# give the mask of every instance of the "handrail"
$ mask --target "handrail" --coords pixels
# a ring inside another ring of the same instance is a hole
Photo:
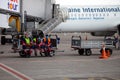
[[[59,25],[61,22],[65,22],[68,16],[67,11],[68,12],[67,9],[64,8],[64,9],[59,9],[59,8],[57,10],[58,11],[58,15],[53,18],[52,18],[47,23],[42,26],[42,24],[38,27],[38,30],[40,30],[43,31],[44,34],[50,33],[49,32],[51,32],[56,26]],[[42,27],[41,27],[42,26]]]

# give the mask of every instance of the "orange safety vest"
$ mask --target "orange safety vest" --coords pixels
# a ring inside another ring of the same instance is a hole
[[[50,38],[44,38],[43,41],[44,43],[48,44],[52,43],[51,42]]]

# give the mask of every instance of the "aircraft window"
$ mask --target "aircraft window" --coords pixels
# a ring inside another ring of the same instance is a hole
[[[84,17],[84,14],[81,15]]]
[[[102,16],[101,12],[99,15],[100,16]]]
[[[116,14],[113,15],[116,16]]]
[[[76,14],[73,14],[74,17],[76,17]]]
[[[91,14],[88,15],[91,16]]]
[[[105,16],[105,14],[102,15]]]
[[[107,13],[107,16],[109,16],[109,13]]]
[[[98,16],[98,14],[95,15]]]
[[[84,15],[87,17],[88,15],[89,14]]]
[[[79,19],[80,18],[80,14],[78,14]]]
[[[73,15],[74,14],[71,14],[71,18]]]
[[[94,18],[95,15],[96,14],[92,14]]]

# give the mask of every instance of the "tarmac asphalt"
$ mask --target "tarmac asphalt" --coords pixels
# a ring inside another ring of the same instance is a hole
[[[0,46],[0,80],[120,80],[120,50],[116,50],[116,49],[113,50],[113,54],[107,59],[99,59],[99,58],[101,55],[99,51],[99,49],[93,49],[92,52],[93,54],[90,56],[84,56],[86,55],[80,56],[78,53],[78,52],[71,49],[71,44],[70,40],[72,35],[78,35],[77,33],[71,34],[73,33],[61,33],[63,34],[58,34],[61,39],[60,43],[58,46],[58,50],[55,52],[55,56],[51,57],[41,57],[38,52],[38,57],[34,56],[34,52],[31,57],[32,58],[21,58],[18,53],[13,53],[12,49],[11,48],[11,44],[1,45]],[[91,39],[101,39],[101,37],[93,37],[88,34],[88,38]]]

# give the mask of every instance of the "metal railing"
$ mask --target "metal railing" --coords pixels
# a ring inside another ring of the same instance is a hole
[[[63,9],[57,8],[57,12],[58,10],[57,14],[54,15],[58,15],[53,17],[55,18],[53,18],[48,21],[47,22],[47,23],[39,25],[40,26],[36,29],[43,31],[44,34],[46,34],[50,32],[58,25],[62,22],[65,22],[68,16],[67,11],[67,9]]]

